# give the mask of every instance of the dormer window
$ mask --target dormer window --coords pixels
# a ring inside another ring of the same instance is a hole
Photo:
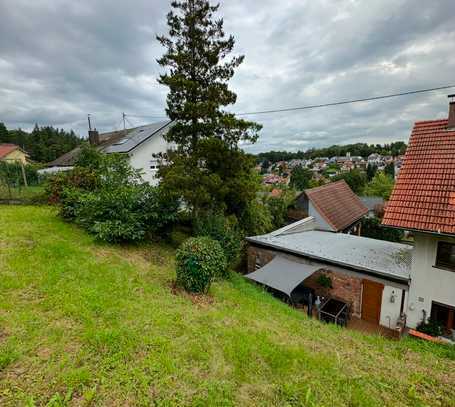
[[[438,244],[436,260],[436,267],[449,270],[451,271],[455,271],[455,244],[453,243],[439,241]]]

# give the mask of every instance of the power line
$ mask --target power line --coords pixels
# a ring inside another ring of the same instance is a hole
[[[325,107],[335,106],[363,102],[380,100],[384,99],[397,97],[430,92],[447,89],[455,87],[455,85],[449,85],[433,88],[423,89],[391,94],[365,98],[357,99],[345,100],[336,102],[304,106],[262,111],[240,113],[236,113],[237,116],[249,115],[264,114],[286,112],[292,111],[313,109]]]
[[[335,106],[351,104],[364,102],[381,100],[386,99],[417,94],[426,93],[453,88],[455,88],[455,84],[453,85],[449,85],[431,88],[422,89],[376,96],[356,99],[351,99],[334,102],[319,104],[301,106],[258,111],[233,113],[238,116],[254,115],[269,114],[287,112],[314,109]],[[132,115],[128,114],[129,117],[144,118],[153,118],[160,119],[167,118],[166,116],[156,115]]]

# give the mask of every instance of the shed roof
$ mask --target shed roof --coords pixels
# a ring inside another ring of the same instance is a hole
[[[436,233],[455,234],[455,130],[447,130],[448,120],[436,120],[415,123],[410,140],[398,178],[384,215],[383,225]]]
[[[363,217],[368,211],[368,209],[353,192],[344,180],[335,182],[314,188],[305,190],[304,193],[312,203],[315,208],[324,219],[332,226],[335,231],[342,231]]]
[[[278,250],[345,267],[403,281],[408,281],[410,277],[411,259],[413,247],[409,245],[344,234],[313,230],[300,231],[300,227],[306,222],[299,221],[294,228],[283,228],[281,233],[275,233],[247,238],[248,242],[273,248]]]

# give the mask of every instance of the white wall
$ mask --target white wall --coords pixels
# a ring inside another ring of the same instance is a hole
[[[400,312],[402,296],[402,289],[388,285],[385,285],[384,287],[382,299],[380,319],[380,325],[384,326],[388,328],[394,329],[396,326],[400,316]],[[408,297],[408,293],[405,289],[404,313],[406,310],[406,306]],[[394,295],[395,301],[391,302],[392,295]]]
[[[427,234],[415,233],[415,248],[413,254],[411,277],[411,283],[409,293],[408,307],[406,312],[407,316],[408,326],[414,328],[422,319],[423,314],[422,310],[427,311],[427,317],[430,317],[432,300],[434,301],[453,306],[455,306],[455,272],[445,270],[434,267],[436,262],[437,244],[438,241],[446,241],[455,243],[455,239],[445,238]]]
[[[312,203],[313,202],[309,201],[308,208],[308,215],[314,217],[318,225],[318,226],[321,230],[330,231],[334,232],[334,228],[330,226],[327,222],[320,214],[316,209]]]
[[[160,180],[156,177],[157,169],[154,170],[150,168],[151,162],[155,160],[153,154],[164,153],[171,148],[170,144],[166,142],[162,136],[154,135],[146,141],[138,146],[129,153],[130,161],[131,164],[134,168],[139,169],[143,172],[142,177],[144,181],[148,182],[152,185],[157,185]]]

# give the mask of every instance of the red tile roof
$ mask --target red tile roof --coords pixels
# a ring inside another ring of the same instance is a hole
[[[343,179],[336,182],[330,183],[320,187],[309,189],[304,192],[315,208],[328,223],[337,231],[341,231],[354,223],[365,215],[369,210],[354,193]]]
[[[447,131],[448,120],[416,122],[410,140],[400,172],[384,216],[383,225],[411,229],[448,234],[455,234],[455,131]]]
[[[12,144],[0,144],[0,159],[4,158],[6,156],[12,152],[17,149],[19,149],[19,146]]]

